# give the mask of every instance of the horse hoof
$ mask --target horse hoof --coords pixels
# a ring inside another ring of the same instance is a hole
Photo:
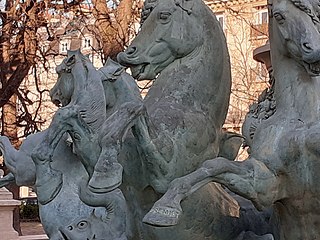
[[[178,223],[179,218],[182,212],[179,210],[173,208],[167,207],[153,207],[145,216],[143,219],[143,222],[150,225],[164,227],[177,225]]]
[[[38,200],[41,205],[45,205],[52,201],[58,194],[60,191],[62,187],[63,181],[61,172],[55,171],[50,174],[50,178],[46,181],[37,181],[41,183],[36,183],[36,187],[37,195]]]
[[[121,185],[122,181],[122,175],[123,167],[118,163],[114,163],[111,169],[107,169],[107,172],[94,171],[94,172],[88,184],[88,186],[89,190],[95,193],[104,193],[109,192],[117,188]]]

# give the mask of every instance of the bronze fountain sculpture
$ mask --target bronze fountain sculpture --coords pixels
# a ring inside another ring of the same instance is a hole
[[[124,52],[118,55],[119,64],[110,60],[99,70],[95,69],[90,61],[78,51],[69,51],[65,60],[57,68],[58,80],[51,92],[51,100],[60,107],[46,131],[29,136],[18,151],[13,148],[6,137],[0,136],[0,148],[11,173],[0,180],[1,187],[15,180],[18,185],[35,186],[40,203],[41,220],[48,235],[52,240],[78,240],[82,239],[127,240],[145,239],[149,240],[186,239],[194,240],[319,239],[317,192],[318,123],[320,99],[318,77],[320,73],[320,32],[320,6],[309,0],[269,0],[271,57],[274,67],[276,112],[258,125],[250,142],[251,154],[244,162],[233,161],[238,147],[231,146],[235,141],[241,143],[242,136],[221,130],[228,110],[231,82],[229,57],[223,31],[209,8],[200,0],[150,0],[145,2],[142,17],[143,23],[138,35]],[[141,99],[135,80],[124,71],[124,66],[131,68],[132,76],[138,80],[156,79],[145,99]],[[270,223],[268,212],[259,212],[254,207],[260,210],[269,208],[273,211]],[[67,138],[72,138],[72,144],[68,143]],[[28,166],[29,172],[24,171],[24,166]]]

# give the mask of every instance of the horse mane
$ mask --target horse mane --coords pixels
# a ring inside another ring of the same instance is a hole
[[[319,24],[319,16],[316,15],[314,11],[309,5],[307,2],[307,0],[291,0],[292,3],[299,9],[307,14],[312,20],[314,24]]]
[[[320,19],[320,10],[319,6],[311,3],[307,0],[290,0],[293,4],[295,6],[299,9],[305,13],[311,18],[313,23],[316,24],[320,24],[319,17]],[[271,18],[273,15],[272,8],[273,0],[268,0],[268,3],[270,11],[269,13]],[[314,11],[314,8],[318,9],[316,10],[318,11]]]
[[[81,49],[78,49],[74,51],[68,51],[68,56],[73,54],[78,56],[80,59],[84,67],[88,74],[90,70],[91,70],[93,69],[89,69],[89,65],[91,68],[95,68],[94,67],[88,56],[82,54],[80,50]]]
[[[142,9],[141,16],[140,27],[148,17],[153,10],[157,5],[159,1],[160,0],[146,0]],[[192,13],[192,10],[193,3],[191,3],[192,6],[190,7],[185,7],[186,3],[184,5],[181,0],[173,0],[175,5],[179,7],[183,10],[190,14]],[[189,2],[192,2],[192,0],[189,0]]]
[[[95,132],[100,128],[105,120],[106,115],[104,89],[102,83],[101,73],[94,67],[89,58],[81,53],[79,49],[75,51],[68,51],[68,58],[74,55],[79,59],[86,72],[85,76],[79,76],[75,73],[71,72],[74,80],[83,84],[82,88],[76,90],[83,93],[75,93],[79,94],[75,103],[80,106],[79,113],[84,122]]]
[[[148,17],[153,10],[156,6],[157,5],[159,0],[146,0],[144,3],[141,13],[140,27],[141,29],[141,27],[144,22]]]

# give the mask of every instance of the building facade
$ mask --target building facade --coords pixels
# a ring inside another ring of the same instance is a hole
[[[242,124],[252,102],[257,100],[259,95],[268,85],[268,73],[264,65],[253,60],[253,52],[256,48],[265,44],[268,39],[268,12],[266,0],[215,0],[211,1],[205,1],[215,14],[223,29],[225,34],[230,56],[232,76],[232,90],[228,114],[225,126],[226,129],[240,132]]]

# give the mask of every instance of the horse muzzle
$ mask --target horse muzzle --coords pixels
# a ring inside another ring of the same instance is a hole
[[[129,55],[125,52],[121,52],[117,55],[117,59],[120,64],[126,67],[130,67],[138,65],[140,65],[142,61],[141,62],[140,57],[134,57]]]
[[[303,64],[307,71],[309,75],[313,77],[320,76],[320,61],[315,62],[311,63],[309,63],[305,61],[304,60]]]

